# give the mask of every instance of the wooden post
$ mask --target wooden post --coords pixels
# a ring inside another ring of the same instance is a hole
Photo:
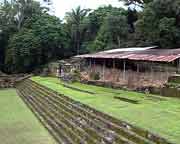
[[[124,59],[124,67],[123,78],[125,81],[126,73],[126,61]]]
[[[162,72],[163,72],[162,66],[160,66],[160,72],[161,70],[160,76],[160,80],[164,79],[163,78]]]
[[[89,62],[90,68],[90,73],[92,70],[92,66],[91,57],[90,59],[90,64]]]
[[[93,72],[96,72],[96,62],[94,58],[93,70]]]
[[[103,61],[103,81],[105,81],[105,58]]]
[[[89,68],[87,74],[88,72],[88,79],[90,79],[90,77],[92,70],[92,66],[91,57],[89,60]]]
[[[180,73],[180,58],[179,60],[178,63],[179,61],[178,68],[178,73]]]
[[[113,59],[113,81],[115,81],[115,59]]]
[[[153,79],[153,67],[152,69],[153,62],[151,62],[151,79]]]
[[[169,71],[169,63],[166,68],[166,78],[168,81]]]
[[[139,64],[137,64],[137,73],[139,73]]]

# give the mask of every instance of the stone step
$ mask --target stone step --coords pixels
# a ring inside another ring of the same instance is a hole
[[[97,133],[103,133],[104,136],[105,134],[105,136],[109,134],[110,135],[114,135],[115,138],[116,136],[116,141],[119,142],[124,142],[128,141],[130,144],[130,140],[131,138],[132,140],[132,135],[130,135],[131,137],[127,139],[130,139],[128,140],[126,139],[128,135],[126,134],[128,133],[122,133],[125,135],[123,135],[118,134],[111,130],[110,130],[101,123],[103,122],[98,121],[95,119],[90,119],[89,117],[85,116],[78,112],[73,109],[75,108],[71,108],[67,106],[62,103],[61,102],[61,100],[57,100],[53,98],[55,97],[49,96],[48,95],[43,97],[45,100],[47,97],[52,100],[55,105],[55,103],[59,106],[61,105],[61,108],[65,109],[66,113],[67,111],[72,115],[74,115],[74,117],[79,118],[85,122],[86,122],[86,124],[90,127],[94,128]],[[122,137],[122,135],[124,138],[124,141]],[[140,142],[139,141],[140,141],[139,139],[138,141],[139,144]],[[142,143],[144,143],[144,141],[142,142],[142,140],[141,143]]]
[[[51,113],[54,113],[55,117],[60,120],[60,118],[63,122],[64,123],[67,125],[68,125],[69,129],[70,127],[71,129],[76,135],[76,137],[80,139],[81,142],[83,139],[87,141],[87,143],[91,143],[93,144],[98,143],[98,142],[90,137],[90,135],[88,135],[81,127],[77,127],[79,126],[75,124],[77,123],[72,123],[74,122],[70,119],[68,119],[67,115],[63,114],[66,113],[62,111],[64,110],[59,111],[59,109],[55,109],[57,108],[53,106],[51,102],[50,104],[49,100],[46,101],[45,99],[38,99],[41,97],[39,96],[38,96],[35,98],[40,100],[37,100],[44,105],[48,110],[50,110]],[[55,110],[52,109],[54,108]]]
[[[106,114],[96,110],[96,109],[93,108],[88,106],[88,105],[83,104],[76,101],[75,101],[67,96],[62,95],[51,89],[37,83],[31,80],[27,80],[33,83],[37,86],[43,88],[44,91],[49,91],[46,93],[54,93],[60,96],[61,97],[63,97],[63,99],[72,103],[73,103],[80,105],[79,107],[81,107],[85,110],[89,111],[97,116],[99,116],[104,119],[109,121],[110,122],[115,126],[119,126],[127,128],[127,129],[136,134],[139,136],[143,137],[150,142],[161,144],[171,144],[171,142],[167,141],[169,140],[163,138],[157,134],[154,134],[149,131],[143,129],[130,124],[124,121],[117,119]]]
[[[67,141],[63,140],[62,135],[60,138],[59,134],[56,133],[56,131],[54,131],[49,123],[47,123],[42,115],[44,114],[42,112],[41,115],[40,115],[38,110],[33,107],[33,104],[26,99],[24,95],[23,97],[23,93],[17,90],[17,92],[21,98],[24,102],[30,109],[35,115],[38,119],[49,132],[54,138],[57,142],[59,144],[65,144],[65,142]]]
[[[123,136],[124,136],[130,140],[132,140],[140,144],[140,143],[144,144],[145,143],[149,143],[151,142],[147,142],[147,141],[143,139],[144,140],[137,138],[137,134],[136,137],[133,135],[128,133],[130,132],[128,131],[124,128],[122,128],[126,131],[125,132],[121,130],[121,134],[123,134]],[[104,125],[100,124],[103,122],[99,122],[96,117],[94,118],[95,117],[91,118],[96,121],[93,122],[103,126],[106,125],[107,125],[111,122],[108,122],[108,124],[102,124]],[[121,139],[120,135],[121,136],[118,132],[118,135]],[[109,127],[106,126],[106,128],[110,129],[109,128]],[[59,100],[59,102],[61,101],[63,100]],[[86,117],[88,116],[86,115],[85,115]],[[113,132],[115,131],[110,131]],[[37,89],[36,91],[38,91]],[[43,95],[45,95],[44,93]],[[74,109],[73,107],[72,109]],[[130,137],[127,137],[128,136]]]
[[[63,139],[63,142],[61,143],[68,144],[74,144],[73,140],[71,139],[72,138],[67,135],[70,133],[67,133],[62,124],[56,123],[52,117],[48,115],[50,114],[46,112],[43,111],[45,110],[42,110],[42,105],[40,108],[39,106],[34,100],[30,98],[26,98],[26,99],[35,110],[36,111],[40,114],[38,115],[41,115],[46,122],[47,123],[51,126],[52,130],[52,131],[56,132],[59,138]],[[25,95],[27,95],[26,92]]]
[[[128,143],[128,140],[125,141],[125,139],[122,139],[122,137],[121,137],[121,140],[117,141],[118,143],[124,143],[127,142]],[[96,131],[93,132],[95,135]],[[46,98],[43,96],[43,99]],[[98,137],[101,138],[103,136],[101,135],[101,137]],[[86,127],[83,128],[86,129]],[[27,87],[27,86],[26,86]],[[82,126],[82,125],[81,126]],[[91,133],[92,134],[92,133]],[[96,135],[97,135],[97,134]],[[100,139],[101,140],[101,139]],[[105,141],[105,140],[104,140]],[[129,143],[130,143],[130,142]]]
[[[99,126],[99,129],[95,129],[94,126],[90,125],[88,125],[87,120],[86,122],[83,118],[83,122],[85,122],[85,125],[80,122],[77,121],[77,118],[80,118],[80,114],[79,113],[77,117],[77,115],[75,116],[74,117],[74,113],[68,113],[66,109],[65,111],[61,106],[59,109],[58,106],[55,106],[55,102],[53,101],[52,100],[51,105],[54,105],[54,108],[59,111],[63,112],[65,112],[69,117],[67,118],[75,121],[72,121],[76,123],[76,126],[80,126],[82,128],[94,138],[99,139],[101,142],[103,137],[104,137],[104,141],[106,141],[106,139],[105,139],[108,133],[110,133],[110,131],[106,130],[107,131],[102,134],[104,135],[100,134],[102,133],[102,130],[100,131],[101,128]],[[123,139],[122,137],[118,137],[117,133],[116,136],[116,141],[114,142],[121,143],[130,143],[130,141],[129,140],[125,140],[125,138]],[[38,96],[40,97],[44,100],[50,101],[48,100],[50,100],[50,96],[49,98],[45,96]],[[63,111],[61,110],[63,109]]]
[[[98,122],[105,126],[109,129],[116,130],[116,132],[120,133],[121,134],[122,134],[128,138],[133,140],[139,143],[139,144],[150,143],[151,143],[150,141],[146,140],[147,139],[141,137],[134,133],[129,130],[128,131],[125,127],[121,127],[113,124],[109,121],[105,120],[104,119],[99,117],[99,116],[93,114],[92,111],[86,111],[78,106],[74,104],[69,103],[67,103],[63,98],[62,100],[62,96],[59,96],[58,99],[59,97],[59,102],[62,101],[64,102],[62,103],[66,103],[66,105],[72,109],[74,109],[78,110],[78,112],[89,118],[96,120],[96,124],[99,120],[101,122]],[[44,96],[45,95],[45,91],[47,90],[43,89],[42,92],[44,92]],[[53,94],[51,93],[47,94],[49,95]],[[57,97],[57,95],[55,96]],[[74,101],[72,102],[74,103]]]

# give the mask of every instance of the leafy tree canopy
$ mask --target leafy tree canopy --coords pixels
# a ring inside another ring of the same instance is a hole
[[[65,34],[62,29],[61,22],[58,18],[51,16],[47,14],[42,14],[41,16],[37,16],[33,17],[27,21],[24,25],[24,28],[19,31],[18,33],[13,35],[9,42],[6,55],[6,59],[5,63],[8,67],[8,71],[20,72],[24,72],[25,69],[27,71],[25,72],[31,71],[37,66],[43,64],[44,64],[53,59],[57,58],[64,57],[64,51],[67,47],[66,42],[66,38]]]
[[[148,4],[145,8],[142,14],[141,13],[142,17],[138,20],[137,24],[137,28],[139,36],[143,37],[144,40],[149,42],[149,44],[156,44],[164,48],[167,48],[178,47],[180,43],[179,40],[180,36],[179,19],[180,4],[179,0],[154,0],[154,1]]]

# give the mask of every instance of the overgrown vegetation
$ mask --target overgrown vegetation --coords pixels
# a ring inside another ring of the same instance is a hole
[[[132,6],[128,9],[118,8],[110,6],[101,7],[95,10],[85,9],[78,7],[67,13],[63,21],[49,14],[48,13],[48,9],[40,6],[39,2],[32,0],[13,0],[9,1],[5,0],[0,5],[0,68],[5,72],[11,73],[30,72],[40,65],[43,65],[50,61],[67,57],[79,54],[121,47],[157,45],[162,48],[177,48],[180,44],[180,5],[179,0],[119,0],[124,1],[126,6]]]

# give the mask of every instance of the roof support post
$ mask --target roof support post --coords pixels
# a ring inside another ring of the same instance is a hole
[[[160,76],[160,80],[163,80],[163,68],[164,67],[160,66],[160,70],[161,72]]]
[[[169,74],[169,63],[166,68],[166,76],[168,80]]]
[[[90,73],[92,70],[92,64],[91,57],[89,63],[90,69]]]
[[[150,66],[151,64],[151,79],[153,79],[153,62],[151,62]]]
[[[139,73],[139,64],[137,64],[137,73]]]
[[[103,63],[103,81],[105,81],[105,62],[106,62],[104,58]]]
[[[180,59],[179,57],[178,64],[178,74],[180,71]]]
[[[59,69],[58,67],[59,71],[58,77],[59,76],[60,78],[61,74],[62,68],[60,64],[59,63]]]
[[[115,59],[113,59],[113,81],[115,81]]]
[[[89,79],[92,71],[92,62],[90,57],[89,62],[89,68],[87,74],[88,72],[88,74]]]
[[[124,68],[123,73],[123,78],[125,81],[126,75],[126,61],[124,60],[123,64],[124,62],[124,67],[123,70]]]
[[[93,72],[96,72],[96,60],[94,58],[93,70]]]

